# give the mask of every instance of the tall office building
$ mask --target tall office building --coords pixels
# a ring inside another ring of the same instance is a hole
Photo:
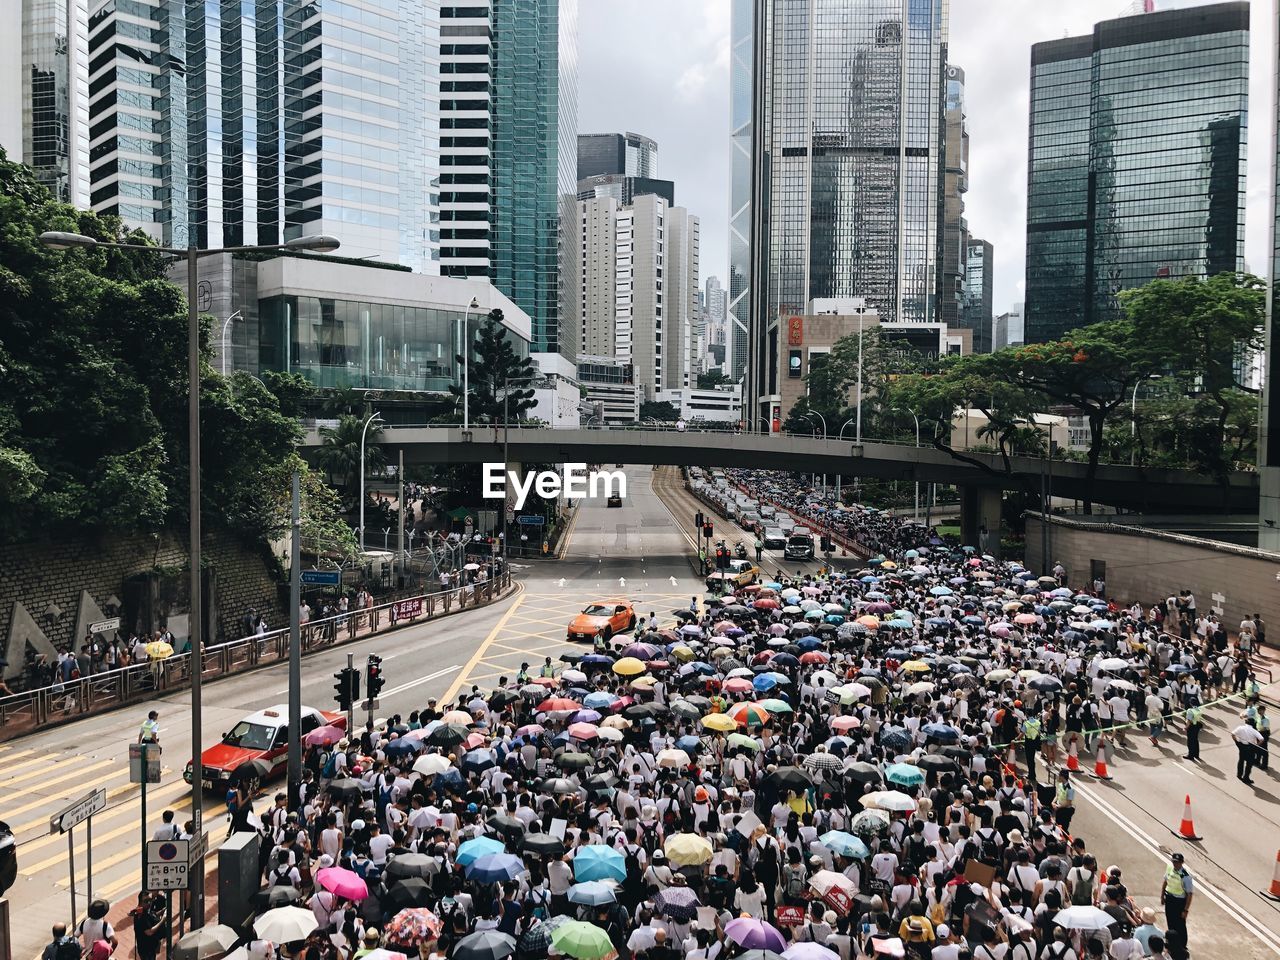
[[[731,108],[730,315],[735,334],[732,367],[742,365],[741,348],[751,351],[744,414],[752,423],[781,414],[777,377],[782,319],[815,299],[864,297],[887,322],[936,320],[947,38],[946,3],[940,0],[759,0],[734,5],[731,30]]]
[[[310,233],[338,235],[345,253],[433,272],[438,238],[433,221],[437,155],[436,110],[437,97],[438,1],[401,2],[374,8],[283,0],[231,8],[214,4],[124,4],[111,0],[91,0],[89,31],[90,200],[94,211],[109,213],[171,245],[222,245],[276,243]]]
[[[1075,327],[1117,317],[1120,291],[1160,278],[1209,275],[1243,268],[1246,125],[1248,98],[1249,4],[1230,2],[1132,16],[1098,23],[1091,35],[1044,42],[1032,47],[1026,279],[1026,335],[1028,342],[1050,340]]]
[[[534,352],[559,351],[559,313],[569,294],[559,283],[563,252],[559,223],[576,193],[576,50],[577,0],[467,0],[465,6],[449,2],[441,8],[441,271],[450,276],[486,276],[532,317]]]
[[[656,179],[658,148],[656,141],[639,134],[628,132],[623,134],[578,134],[577,139],[577,176],[580,180],[595,176],[611,174]]]
[[[989,241],[969,237],[965,245],[964,280],[958,322],[949,326],[972,330],[972,353],[991,353],[993,346],[993,295],[994,267],[993,246]]]
[[[967,191],[969,140],[964,104],[964,70],[953,65],[947,65],[943,147],[944,165],[942,228],[939,234],[941,247],[937,260],[939,272],[938,291],[939,318],[950,327],[958,326],[964,289],[965,261],[968,240],[967,223],[964,216],[964,195]]]
[[[579,355],[612,356],[633,365],[635,382],[645,399],[653,399],[658,392],[689,387],[693,369],[695,340],[699,319],[698,300],[700,243],[698,219],[680,207],[670,207],[662,196],[649,194],[637,196],[629,206],[607,196],[578,201],[574,227],[565,233],[574,255],[566,258],[566,278],[575,288],[564,318],[564,343],[572,330],[577,341],[571,345]]]
[[[1265,550],[1280,551],[1280,319],[1276,315],[1277,283],[1280,279],[1280,23],[1274,23],[1270,87],[1276,95],[1273,112],[1268,119],[1271,127],[1270,216],[1270,282],[1268,286],[1266,325],[1266,363],[1258,445],[1258,461],[1260,490],[1258,546]]]
[[[727,292],[723,287],[718,277],[713,276],[706,279],[704,300],[708,323],[707,338],[707,344],[721,344],[725,343],[727,315]]]

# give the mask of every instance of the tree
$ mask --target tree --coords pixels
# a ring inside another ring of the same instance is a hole
[[[358,506],[358,490],[362,468],[361,448],[362,436],[364,441],[363,467],[366,472],[379,470],[386,463],[378,438],[383,428],[376,422],[365,425],[368,418],[343,415],[336,427],[321,427],[322,444],[315,456],[317,466],[328,474],[330,481],[340,483],[350,503]]]
[[[652,419],[664,422],[674,422],[680,419],[680,411],[675,405],[668,401],[644,401],[639,408],[639,417],[641,421]]]
[[[719,369],[715,369],[708,372],[699,374],[697,378],[697,387],[700,389],[714,389],[720,386],[732,383],[731,379]]]
[[[508,332],[502,322],[503,312],[495,308],[487,314],[476,332],[469,369],[469,416],[473,423],[501,423],[505,417],[519,421],[527,411],[536,405],[533,390],[527,386],[540,377],[538,366],[530,357],[518,357]],[[454,397],[461,400],[463,387],[459,384],[450,384],[449,388]],[[460,354],[455,358],[460,365],[464,363],[464,358]]]

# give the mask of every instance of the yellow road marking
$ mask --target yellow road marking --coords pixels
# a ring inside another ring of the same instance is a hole
[[[469,674],[483,659],[488,648],[496,641],[498,636],[518,609],[524,599],[524,594],[520,593],[512,605],[477,648],[471,659],[460,672],[440,700],[446,703],[453,699],[466,681]]]
[[[570,543],[574,534],[578,520],[581,514],[581,508],[574,511],[573,517],[557,551],[556,556],[558,560],[563,558],[567,552]]]
[[[0,791],[14,785],[44,775],[54,768],[61,768],[65,765],[73,762],[83,760],[83,758],[76,755],[70,755],[58,760],[49,760],[50,753],[46,753],[29,761],[38,767],[32,772],[0,780]]]
[[[130,833],[141,839],[142,825],[135,820],[112,830],[104,832],[95,831],[94,839],[95,845]],[[66,851],[59,852],[38,862],[24,865],[19,872],[24,875],[31,876],[67,860]],[[190,806],[190,797],[175,804],[168,804],[164,807],[179,812]],[[84,846],[77,845],[76,849],[77,857],[83,852]],[[138,850],[132,850],[136,856]]]
[[[82,779],[87,773],[118,763],[113,759],[106,759],[73,771],[60,777],[44,781],[39,785],[41,789],[59,784],[67,780]],[[25,780],[42,776],[44,771],[37,771],[19,778]],[[50,798],[42,798],[35,806],[50,802]],[[33,809],[33,804],[29,804],[19,810]],[[15,782],[11,780],[9,784],[0,785],[0,788],[6,787]]]
[[[14,760],[31,754],[36,752],[35,748],[17,751],[12,753],[6,753],[0,752],[0,759],[6,763],[10,763]]]
[[[121,814],[128,814],[136,818],[133,827],[138,827],[136,820],[141,811],[140,794],[137,803],[127,802],[95,816],[95,824],[99,824],[104,820],[109,820]],[[164,801],[167,797],[190,790],[189,785],[180,780],[176,782],[151,788],[148,792],[149,807],[151,801]],[[62,840],[61,835],[53,834],[22,844],[21,849],[24,855],[28,855],[33,851]],[[137,785],[129,784],[112,791],[117,794]],[[37,821],[43,824],[48,821]],[[109,791],[108,798],[113,795]]]

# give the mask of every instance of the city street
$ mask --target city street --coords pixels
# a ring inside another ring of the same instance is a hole
[[[474,684],[483,689],[516,672],[525,660],[535,669],[543,657],[584,649],[564,640],[565,625],[583,606],[597,600],[630,599],[639,618],[653,611],[666,623],[674,610],[706,592],[690,566],[693,499],[681,486],[678,471],[628,467],[629,493],[621,508],[607,508],[603,501],[584,500],[570,528],[563,560],[520,563],[515,572],[522,585],[513,598],[493,606],[318,654],[303,663],[303,703],[333,709],[333,675],[352,653],[358,666],[370,652],[383,656],[387,679],[377,714],[407,713],[434,697],[450,697]],[[1115,755],[1110,783],[1079,777],[1074,832],[1083,836],[1103,867],[1117,863],[1138,906],[1156,906],[1168,850],[1182,850],[1198,886],[1189,924],[1194,956],[1280,957],[1280,905],[1259,895],[1270,883],[1280,832],[1276,769],[1256,772],[1252,789],[1234,779],[1235,750],[1228,731],[1234,712],[1222,706],[1210,714],[1200,766],[1182,760],[1181,736],[1169,737],[1159,750],[1139,735]],[[0,811],[19,839],[19,878],[10,892],[15,958],[30,960],[47,941],[50,924],[68,917],[70,878],[65,837],[48,834],[48,818],[70,801],[99,786],[107,790],[108,809],[94,818],[94,896],[117,900],[137,892],[140,874],[140,787],[129,784],[126,757],[146,710],[140,706],[77,722],[0,747]],[[205,747],[244,714],[286,701],[288,676],[283,665],[209,684],[205,689]],[[174,809],[181,821],[189,814],[189,794],[180,772],[189,754],[189,696],[184,692],[157,701],[165,755],[161,783],[150,788],[148,835],[157,827],[161,810]],[[205,796],[211,849],[216,849],[226,832],[221,796]],[[1176,838],[1185,793],[1191,795],[1200,843]],[[82,911],[87,895],[83,829],[76,830],[76,883]],[[774,570],[782,559],[769,555],[764,568]],[[1092,769],[1093,757],[1081,758],[1083,768]]]

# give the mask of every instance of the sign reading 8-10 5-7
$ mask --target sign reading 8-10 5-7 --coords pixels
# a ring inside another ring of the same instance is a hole
[[[189,884],[189,840],[149,840],[146,848],[144,886],[147,890],[176,890],[187,889]]]

